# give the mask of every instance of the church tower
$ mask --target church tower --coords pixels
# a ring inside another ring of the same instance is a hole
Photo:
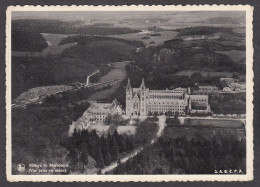
[[[132,107],[133,91],[131,87],[130,80],[128,77],[128,82],[126,88],[126,115],[128,116],[132,115]]]
[[[140,88],[140,93],[141,91],[140,98],[140,115],[143,116],[147,115],[146,106],[146,95],[147,97],[146,89],[144,81],[144,77],[142,80],[142,82]]]

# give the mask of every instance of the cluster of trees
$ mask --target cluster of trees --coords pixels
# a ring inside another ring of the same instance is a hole
[[[201,35],[210,35],[218,32],[222,32],[234,34],[238,34],[232,31],[232,28],[220,27],[201,26],[196,26],[198,27],[189,27],[177,29],[175,30],[179,32],[178,35],[179,36],[184,36]]]
[[[166,119],[166,123],[168,126],[179,125],[180,123],[179,119],[178,118],[178,114],[176,114],[175,113],[174,118],[167,117]]]
[[[121,165],[113,171],[114,174],[213,174],[215,170],[221,170],[228,169],[237,170],[241,169],[245,174],[246,170],[246,142],[244,138],[239,139],[233,135],[225,136],[220,134],[216,135],[211,134],[208,138],[200,135],[189,138],[182,136],[177,137],[163,136],[153,145],[144,149],[142,153],[130,160],[126,163]],[[167,126],[169,131],[172,128]]]
[[[59,45],[70,43],[72,43],[76,42],[81,45],[86,45],[87,43],[99,41],[109,40],[122,42],[133,46],[140,47],[144,47],[144,43],[140,41],[130,40],[126,40],[118,38],[108,37],[102,36],[98,36],[80,35],[76,35],[72,36],[69,36],[65,38],[62,39]]]
[[[90,63],[97,65],[98,64],[106,64],[121,61],[133,60],[134,58],[135,52],[137,47],[135,46],[122,41],[111,40],[107,39],[109,40],[103,40],[91,42],[87,43],[83,45],[79,44],[75,46],[73,46],[64,50],[63,51],[61,55],[63,57],[78,58],[83,59]]]
[[[150,144],[151,140],[155,137],[158,130],[158,118],[156,117],[151,117],[137,124],[137,127],[135,137],[135,144],[141,146],[148,144]]]
[[[244,93],[237,93],[233,94],[229,93],[224,93],[226,94],[216,94],[210,95],[209,99],[209,103],[211,107],[212,112],[216,114],[245,114],[246,112],[246,94]]]
[[[99,35],[111,35],[120,34],[133,33],[140,32],[140,30],[128,28],[126,27],[115,27],[100,25],[84,25],[84,22],[80,21],[65,21],[50,19],[22,19],[20,20],[13,20],[12,23],[12,29],[19,31],[32,31],[38,33],[46,33],[67,34],[78,34]]]
[[[46,41],[43,36],[39,33],[35,33],[30,31],[18,31],[12,30],[12,51],[25,51],[36,52],[40,52],[44,49],[48,47],[48,45]]]
[[[75,131],[72,137],[62,142],[62,145],[68,149],[69,151],[67,158],[70,164],[72,171],[78,170],[77,165],[81,162],[83,172],[88,163],[88,154],[95,159],[97,168],[102,168],[109,165],[114,161],[118,161],[121,155],[128,152],[132,151],[134,148],[134,140],[133,136],[119,135],[116,130],[112,134],[108,133],[106,137],[103,134],[101,137],[97,135],[96,131],[94,130],[90,132],[87,130],[85,130],[80,133],[78,133]]]

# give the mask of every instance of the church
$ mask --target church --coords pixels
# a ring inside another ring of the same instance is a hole
[[[176,88],[172,90],[151,90],[145,86],[144,78],[139,88],[132,88],[130,82],[129,78],[126,88],[126,109],[125,111],[127,116],[145,116],[157,113],[158,114],[164,114],[167,112],[177,113],[181,115],[196,113],[202,113],[207,114],[211,112],[210,107],[208,103],[208,95],[192,95],[190,92],[190,88]]]

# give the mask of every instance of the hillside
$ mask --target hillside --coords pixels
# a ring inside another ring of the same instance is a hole
[[[41,105],[37,104],[29,104],[26,108],[18,107],[12,109],[12,162],[15,167],[12,172],[17,175],[17,171],[16,167],[18,163],[23,163],[27,165],[31,163],[36,163],[40,161],[47,164],[50,163],[54,164],[67,163],[66,155],[70,152],[60,144],[62,141],[67,138],[67,132],[73,121],[77,120],[90,105],[88,102],[79,102],[87,99],[93,92],[86,88],[84,89],[72,90],[63,92],[59,94],[47,96]]]
[[[97,36],[79,35],[75,35],[73,36],[69,36],[65,38],[64,38],[60,41],[59,45],[67,44],[68,43],[72,43],[76,42],[82,45],[86,45],[87,43],[101,41],[107,41],[105,40],[114,41],[123,42],[123,43],[137,47],[143,47],[144,45],[144,43],[140,41],[131,40],[127,40],[123,39],[110,37],[104,36]]]
[[[44,96],[54,94],[60,92],[61,92],[72,89],[74,87],[70,86],[63,85],[60,85],[56,86],[45,86],[32,88],[25,92],[24,92],[15,99],[16,103],[17,102],[24,100],[28,100],[27,101],[31,99],[38,98],[42,96]]]
[[[44,49],[48,47],[48,45],[46,41],[43,36],[39,33],[38,33],[31,31],[20,31],[12,30],[12,51],[25,51],[40,52]]]
[[[86,77],[90,74],[97,69],[94,65],[88,63],[84,60],[64,58],[58,57],[12,57],[12,98],[15,98],[22,93],[32,88],[42,86],[69,84],[76,82],[85,82]]]
[[[63,57],[78,58],[86,60],[88,63],[99,64],[105,64],[114,62],[119,61],[132,60],[133,58],[133,54],[136,50],[137,46],[130,45],[126,42],[125,42],[107,39],[109,40],[95,41],[84,44],[79,44],[77,45],[64,50],[62,54]]]
[[[196,27],[189,27],[178,29],[175,30],[179,32],[178,36],[183,36],[200,35],[209,35],[220,32],[225,33],[229,33],[235,35],[242,35],[237,33],[236,33],[232,31],[232,28],[222,27],[216,27],[202,26],[198,26]]]
[[[120,34],[131,33],[140,32],[140,30],[133,29],[124,27],[113,27],[109,26],[91,25],[85,25],[84,22],[80,21],[65,21],[50,19],[22,19],[18,20],[13,20],[12,23],[12,29],[18,31],[28,31],[38,33],[45,33],[66,34],[78,34],[99,35],[103,35]]]
[[[136,63],[131,64],[127,66],[127,73],[131,80],[134,86],[139,86],[142,78],[144,77],[146,81],[146,85],[151,89],[161,89],[181,87],[193,87],[195,83],[203,83],[213,85],[219,85],[219,78],[224,77],[232,77],[233,74],[238,74],[241,78],[245,77],[246,70],[246,66],[243,60],[243,56],[245,55],[245,45],[243,39],[243,37],[239,39],[238,35],[227,29],[223,29],[219,28],[215,29],[206,30],[208,35],[199,36],[191,35],[179,36],[174,39],[166,41],[161,46],[142,48],[135,56]],[[196,35],[198,28],[187,28],[189,34],[195,33]],[[239,54],[239,58],[234,58],[234,54]]]

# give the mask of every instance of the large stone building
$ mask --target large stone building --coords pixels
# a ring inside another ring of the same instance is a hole
[[[178,88],[171,90],[165,89],[167,90],[151,90],[145,86],[144,78],[139,88],[133,88],[132,89],[129,78],[126,89],[126,116],[144,116],[156,113],[160,114],[164,114],[170,111],[173,113],[178,113],[179,115],[183,115],[187,113],[210,113],[210,107],[208,103],[208,95],[190,95],[190,88],[186,89],[187,88]]]
[[[80,117],[75,123],[74,121],[70,127],[69,134],[71,135],[74,131],[75,128],[77,131],[81,131],[85,129],[88,129],[91,125],[102,124],[103,124],[106,119],[107,119],[108,115],[113,115],[115,114],[124,115],[125,113],[124,109],[122,107],[119,102],[115,99],[114,99],[112,103],[104,103],[92,102],[88,109],[83,113],[82,117]]]

